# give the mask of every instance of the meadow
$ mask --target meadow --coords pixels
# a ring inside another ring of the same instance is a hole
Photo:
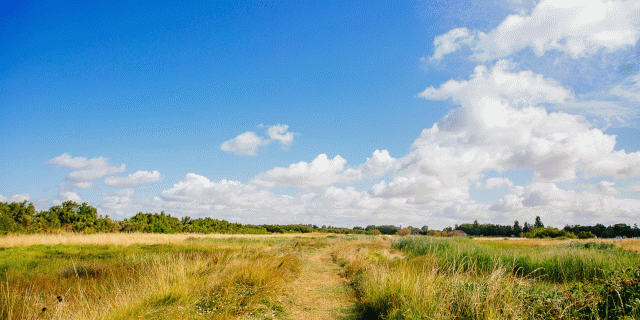
[[[455,238],[312,234],[258,235],[133,234],[52,234],[8,235],[0,238],[0,318],[5,319],[631,319],[640,318],[640,240],[557,240],[490,238]]]

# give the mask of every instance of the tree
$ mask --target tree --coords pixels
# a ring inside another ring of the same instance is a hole
[[[517,219],[514,223],[513,230],[513,234],[519,238],[523,230],[522,229],[519,224],[518,220]]]
[[[535,228],[544,228],[544,224],[541,221],[541,220],[540,216],[536,216],[534,227]]]

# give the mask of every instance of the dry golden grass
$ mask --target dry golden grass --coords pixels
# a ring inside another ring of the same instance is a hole
[[[70,260],[67,275],[42,276],[42,281],[27,281],[7,276],[3,277],[0,289],[0,318],[17,319],[220,319],[254,318],[267,319],[282,317],[282,307],[274,299],[281,295],[287,283],[296,280],[300,271],[300,253],[303,248],[295,245],[299,241],[311,241],[302,236],[300,240],[287,236],[290,240],[274,242],[239,242],[234,240],[209,242],[197,241],[198,250],[191,250],[192,246],[178,245],[169,251],[129,255],[122,260],[105,263],[124,264],[124,268],[103,268],[107,272],[96,276],[88,276],[78,272],[80,256]],[[20,242],[24,245],[36,244],[48,238],[63,244],[109,244],[125,245],[137,243],[180,243],[193,235],[124,235],[123,239],[109,235],[86,235],[76,236],[67,235],[53,237],[19,237],[21,242],[13,241],[13,246]],[[40,247],[26,250],[45,250]],[[57,296],[61,296],[62,301],[58,301]]]
[[[285,310],[291,319],[306,319],[310,320],[321,319],[338,319],[353,318],[352,307],[356,301],[355,295],[346,278],[340,276],[340,268],[334,264],[329,253],[333,246],[328,247],[313,248],[304,252],[302,256],[302,271],[300,277],[288,285],[283,298]]]
[[[125,246],[135,244],[175,244],[184,243],[187,239],[200,238],[223,239],[232,238],[276,238],[280,237],[293,238],[327,237],[333,234],[307,233],[309,234],[272,234],[268,235],[230,234],[161,234],[139,233],[106,233],[90,234],[68,233],[61,233],[59,234],[36,234],[8,235],[0,237],[0,247],[14,247],[36,245],[52,245],[56,244],[77,245],[116,245]]]

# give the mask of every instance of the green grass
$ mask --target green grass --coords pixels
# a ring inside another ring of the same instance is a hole
[[[405,237],[386,244],[400,252],[389,251],[382,242],[375,245],[363,239],[355,243],[344,242],[336,246],[334,260],[343,267],[345,275],[351,280],[359,298],[357,311],[362,319],[640,319],[640,270],[637,253],[623,251],[608,244],[584,242],[542,247],[526,247],[488,241],[476,242],[469,239],[414,237]]]
[[[301,275],[304,253],[329,252],[351,283],[351,287],[338,286],[325,288],[323,295],[336,297],[353,288],[359,300],[353,308],[335,310],[335,317],[347,312],[364,319],[640,319],[640,255],[603,242],[578,242],[530,247],[495,241],[475,241],[464,238],[396,237],[350,236],[330,237],[192,238],[176,244],[130,245],[36,245],[20,247],[0,248],[0,319],[289,319],[285,288]]]
[[[203,241],[196,243],[188,241],[183,245],[141,245],[119,246],[84,245],[37,245],[25,247],[1,248],[0,256],[0,319],[42,318],[89,319],[123,319],[134,318],[157,319],[225,319],[242,317],[249,318],[259,314],[261,319],[282,317],[282,307],[272,297],[280,295],[283,284],[296,278],[299,271],[299,261],[295,253],[305,249],[294,240],[271,240],[265,242],[237,241],[233,240],[209,242]]]
[[[498,268],[503,268],[517,275],[524,277],[534,277],[554,282],[565,282],[591,280],[604,277],[611,272],[640,265],[640,256],[636,254],[608,244],[588,245],[581,243],[559,246],[531,247],[520,246],[504,243],[488,241],[479,242],[464,238],[452,239],[425,237],[405,237],[394,242],[393,247],[418,256],[428,256],[439,261],[440,265],[454,271],[459,270],[474,272],[489,273]]]

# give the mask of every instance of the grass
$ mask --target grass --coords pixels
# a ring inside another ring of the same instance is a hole
[[[503,242],[479,242],[464,238],[452,239],[425,237],[405,237],[394,243],[394,247],[418,255],[426,255],[431,257],[454,272],[459,270],[480,273],[489,273],[497,268],[526,277],[541,277],[548,281],[561,282],[591,280],[603,277],[610,272],[640,265],[640,256],[607,243],[592,247],[581,245],[577,241],[554,246],[526,247]]]
[[[58,245],[3,248],[0,252],[0,267],[3,284],[0,288],[0,319],[35,319],[39,318],[74,319],[123,319],[136,318],[159,319],[224,319],[255,315],[261,319],[277,317],[281,312],[281,306],[271,298],[280,295],[283,284],[298,277],[300,263],[294,241],[288,241],[275,248],[263,243],[233,245],[233,240],[224,248],[204,243],[195,244],[171,244],[115,246],[91,245]]]
[[[640,258],[635,251],[637,240],[557,241],[535,240],[408,237],[351,235],[291,235],[263,236],[126,234],[122,235],[61,235],[4,236],[0,250],[0,319],[631,319],[640,318]]]
[[[343,242],[334,253],[334,260],[343,266],[345,275],[351,279],[359,297],[359,311],[363,318],[380,319],[621,319],[634,319],[640,317],[640,269],[628,269],[638,267],[638,255],[609,245],[564,244],[538,247],[516,246],[509,243],[489,242],[478,242],[467,239],[450,239],[419,237],[407,237],[384,243],[377,241]],[[599,273],[603,278],[595,279],[588,269],[601,267],[610,268]],[[529,261],[531,269],[540,271],[529,273],[522,271],[521,261]],[[568,273],[577,271],[577,276]]]

